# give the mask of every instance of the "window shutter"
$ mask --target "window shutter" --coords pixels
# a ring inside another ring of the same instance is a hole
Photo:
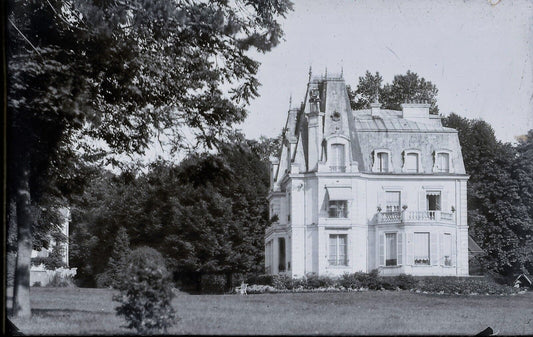
[[[437,252],[438,246],[437,248],[438,242],[437,235],[434,233],[430,233],[430,259],[431,265],[438,265],[438,250]]]
[[[451,212],[451,207],[454,203],[451,197],[451,191],[448,189],[446,189],[443,194],[444,194],[442,204],[442,211],[449,213]]]
[[[397,251],[398,265],[403,265],[403,233],[398,232],[397,235]]]
[[[445,242],[444,233],[440,233],[439,238],[439,264],[441,265],[445,265],[444,256],[444,246]]]
[[[408,265],[413,265],[414,263],[414,253],[413,249],[414,241],[413,233],[407,233],[406,236],[406,259],[405,264]]]
[[[456,250],[457,245],[456,244],[456,235],[454,234],[452,234],[452,266],[456,266],[456,258],[457,254]]]
[[[385,265],[385,260],[384,243],[385,235],[384,233],[380,233],[379,236],[379,265],[381,266]]]

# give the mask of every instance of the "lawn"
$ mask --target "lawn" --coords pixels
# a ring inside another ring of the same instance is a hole
[[[405,291],[370,291],[366,292],[324,293],[301,293],[267,294],[242,296],[236,295],[192,295],[181,293],[172,301],[181,321],[168,333],[175,334],[364,334],[368,335],[385,334],[461,334],[473,335],[489,326],[503,335],[533,334],[533,292],[511,296],[455,296],[418,294]],[[14,323],[26,334],[125,334],[133,332],[120,326],[125,322],[114,314],[115,303],[110,300],[114,291],[103,289],[69,288],[31,288],[33,317],[28,321],[13,319]]]

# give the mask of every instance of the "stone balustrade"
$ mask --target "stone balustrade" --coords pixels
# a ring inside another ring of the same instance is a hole
[[[400,223],[423,222],[433,222],[454,223],[455,221],[454,213],[438,211],[408,211],[407,210],[403,211],[379,212],[377,215],[377,224]]]

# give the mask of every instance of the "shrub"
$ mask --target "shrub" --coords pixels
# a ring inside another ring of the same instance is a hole
[[[419,284],[417,288],[421,291],[437,293],[454,294],[511,294],[519,291],[511,286],[501,285],[495,282],[486,278],[456,277],[424,277],[420,279]]]
[[[48,287],[75,287],[75,284],[72,277],[73,276],[63,275],[57,271],[53,276],[49,283],[45,286]]]
[[[325,288],[333,286],[335,282],[331,277],[325,276],[318,276],[314,273],[313,273],[306,275],[304,288],[309,289]]]
[[[277,289],[284,290],[291,290],[294,288],[295,280],[291,276],[287,275],[274,275],[273,278],[272,286]]]
[[[106,268],[104,272],[96,276],[96,286],[99,288],[105,288],[110,287],[118,289],[122,280],[121,274],[121,269],[125,268],[126,260],[131,251],[129,245],[129,237],[125,228],[124,227],[120,227],[115,237],[115,240],[113,246],[113,250],[107,264]]]
[[[132,251],[126,262],[125,268],[121,270],[121,276],[124,281],[120,285],[120,294],[113,297],[113,300],[122,304],[116,308],[117,316],[124,316],[127,322],[127,328],[136,329],[139,334],[153,334],[162,329],[166,332],[168,328],[174,324],[176,319],[174,310],[171,305],[171,300],[173,295],[170,275],[165,266],[165,262],[160,253],[153,249],[148,247],[141,247]]]
[[[246,283],[250,284],[265,285],[273,286],[274,282],[274,275],[268,274],[262,274],[260,275],[253,275],[248,277],[246,281]]]
[[[42,285],[40,281],[35,282],[32,286],[33,287],[41,287]]]
[[[201,289],[202,293],[212,293],[210,294],[219,293],[224,293],[226,286],[226,278],[224,275],[216,274],[205,274],[207,275],[202,275],[201,280]]]

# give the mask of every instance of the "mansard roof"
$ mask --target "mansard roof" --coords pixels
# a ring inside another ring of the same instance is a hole
[[[356,131],[400,131],[423,132],[447,132],[456,133],[455,129],[444,127],[440,124],[440,116],[430,114],[428,122],[418,122],[402,118],[402,111],[382,109],[373,116],[372,117],[370,109],[352,111],[353,117],[353,126]]]

